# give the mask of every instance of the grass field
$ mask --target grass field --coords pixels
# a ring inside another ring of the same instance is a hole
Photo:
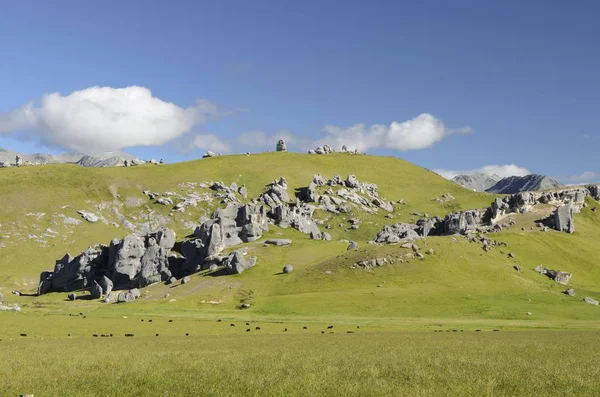
[[[430,237],[418,243],[424,251],[432,248],[435,254],[402,262],[408,248],[368,245],[382,225],[415,219],[412,212],[442,215],[455,210],[486,207],[494,199],[491,195],[471,192],[429,171],[398,159],[349,155],[313,156],[288,153],[268,153],[248,156],[227,156],[171,165],[92,169],[69,165],[0,169],[0,285],[5,304],[20,304],[23,313],[0,312],[0,397],[34,392],[36,396],[59,395],[367,395],[452,396],[599,395],[598,376],[600,361],[594,353],[600,343],[600,308],[582,303],[584,295],[600,300],[600,265],[596,257],[600,235],[600,214],[591,210],[599,204],[592,200],[575,218],[576,233],[543,232],[534,226],[541,214],[536,212],[511,216],[517,224],[489,237],[507,243],[509,247],[495,247],[488,253],[461,237]],[[18,297],[9,292],[14,289],[34,293],[40,271],[53,268],[55,259],[129,233],[106,208],[116,206],[123,215],[140,223],[147,212],[166,220],[182,240],[191,230],[183,222],[197,224],[218,205],[214,203],[173,214],[141,193],[145,190],[182,192],[180,183],[220,181],[248,185],[249,199],[258,195],[271,180],[285,175],[291,191],[307,185],[315,172],[326,176],[355,174],[361,181],[378,183],[380,194],[393,202],[403,198],[407,204],[394,210],[394,220],[380,214],[318,215],[331,225],[332,242],[315,241],[294,230],[274,227],[260,241],[243,245],[258,258],[258,265],[238,276],[219,276],[206,271],[194,274],[186,285],[149,285],[135,303],[120,305],[88,300],[86,291],[77,292],[81,299],[70,303],[64,293]],[[564,294],[565,287],[532,270],[539,264],[574,274],[568,286],[576,290],[575,298]],[[56,214],[78,218],[78,208],[99,212],[110,221],[65,226]],[[358,260],[385,257],[395,261],[372,270],[350,268]],[[273,237],[293,239],[290,247],[264,246],[262,240]],[[28,236],[42,234],[48,227],[60,234],[43,245]],[[351,216],[362,219],[359,231],[342,227]],[[444,204],[434,199],[448,192],[456,199]],[[347,252],[347,240],[359,242],[360,250]],[[284,264],[293,264],[293,274],[280,274]],[[240,303],[251,303],[250,309],[240,310]]]
[[[30,393],[40,396],[174,396],[184,395],[229,396],[233,395],[256,396],[494,396],[597,396],[600,392],[600,369],[596,352],[600,349],[600,338],[594,332],[532,332],[433,333],[394,332],[304,335],[211,335],[186,337],[76,338],[65,340],[20,340],[0,343],[0,393],[7,396]]]

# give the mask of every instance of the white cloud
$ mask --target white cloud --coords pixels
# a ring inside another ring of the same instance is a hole
[[[600,181],[600,173],[591,171],[586,171],[581,174],[559,178],[558,179],[568,185],[577,185],[591,183],[596,183]]]
[[[315,146],[329,144],[338,149],[345,145],[351,150],[365,151],[371,149],[384,148],[402,151],[423,149],[429,147],[453,134],[469,134],[474,131],[469,126],[458,129],[448,129],[442,121],[430,114],[424,113],[410,120],[399,122],[392,122],[389,126],[376,124],[367,127],[365,124],[358,124],[345,128],[328,125],[323,129],[327,136],[315,143]]]
[[[301,149],[305,149],[305,141],[304,139],[294,135],[288,131],[283,130],[273,134],[268,134],[263,131],[248,131],[240,134],[235,143],[240,146],[254,148],[252,149],[271,151],[275,150],[277,142],[281,139],[285,140],[285,141],[289,151],[290,146],[300,146]]]
[[[199,134],[194,137],[192,143],[193,147],[196,148],[217,153],[227,153],[231,151],[231,146],[227,143],[222,141],[220,138],[213,134]]]
[[[451,180],[454,176],[465,174],[469,175],[477,173],[483,173],[491,175],[494,174],[503,178],[511,176],[523,176],[531,174],[532,172],[526,168],[513,164],[507,164],[503,165],[487,165],[476,169],[457,171],[459,170],[453,170],[435,169],[433,171],[446,178]]]
[[[39,106],[30,103],[9,113],[0,114],[0,134],[19,133],[33,133],[42,141],[66,148],[82,151],[110,151],[129,147],[162,145],[188,132],[195,126],[219,115],[219,111],[214,104],[206,100],[199,100],[192,106],[183,108],[153,96],[148,88],[134,86],[126,88],[91,87],[63,96],[57,92],[44,95],[39,102]]]

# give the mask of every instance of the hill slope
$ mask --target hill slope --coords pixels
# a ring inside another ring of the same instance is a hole
[[[368,245],[384,225],[417,219],[416,212],[442,216],[452,211],[487,207],[495,196],[471,192],[427,170],[398,159],[344,154],[318,156],[289,153],[269,153],[247,156],[225,156],[171,165],[89,169],[68,165],[0,170],[1,199],[0,222],[0,290],[6,297],[10,290],[36,291],[39,271],[54,268],[54,260],[69,252],[75,255],[93,244],[104,243],[131,233],[130,226],[139,231],[164,225],[176,231],[180,241],[221,205],[215,198],[178,212],[141,192],[161,192],[160,197],[179,197],[201,182],[221,181],[248,187],[248,201],[260,194],[271,181],[284,175],[292,192],[308,185],[316,172],[326,176],[354,174],[361,181],[378,184],[380,195],[391,201],[405,200],[405,205],[396,205],[391,216],[384,210],[374,214],[357,211],[333,216],[317,211],[314,216],[322,220],[320,227],[331,233],[332,241],[316,241],[293,229],[273,226],[258,242],[243,244],[250,255],[258,257],[258,265],[239,275],[222,275],[205,271],[192,275],[190,283],[175,287],[158,283],[147,288],[139,301],[121,307],[88,300],[65,302],[65,293],[50,294],[34,298],[39,308],[31,307],[31,298],[10,296],[12,301],[20,303],[34,313],[59,315],[64,310],[92,310],[103,319],[129,312],[192,318],[249,318],[276,321],[359,321],[386,327],[428,327],[435,323],[493,324],[505,327],[544,326],[552,327],[575,326],[586,328],[600,326],[597,308],[580,302],[582,296],[600,297],[600,267],[596,261],[595,242],[600,236],[600,215],[591,210],[597,203],[588,198],[589,206],[576,215],[576,233],[544,232],[534,226],[547,209],[512,216],[512,225],[489,237],[509,244],[486,253],[480,246],[458,236],[430,237],[417,243],[426,254],[423,259],[407,259],[412,250],[395,245]],[[577,291],[577,299],[563,294],[564,287],[532,270],[538,264],[574,273],[570,283]],[[368,270],[355,266],[356,262],[384,257],[390,260],[387,265]],[[290,247],[274,247],[261,244],[266,238],[292,238]],[[76,213],[81,209],[97,213],[102,221],[88,224]],[[293,274],[280,275],[283,264],[293,264]],[[349,228],[349,218],[359,218],[360,229]],[[360,249],[347,252],[348,241],[356,241]],[[251,303],[250,310],[239,311],[241,302]]]

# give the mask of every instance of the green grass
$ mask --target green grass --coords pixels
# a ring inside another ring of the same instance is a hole
[[[600,349],[600,338],[594,332],[532,332],[430,333],[391,332],[342,334],[269,334],[181,336],[177,337],[87,338],[0,341],[0,394],[5,395],[28,393],[43,396],[116,396],[195,395],[218,396],[242,395],[247,396],[304,396],[309,395],[364,396],[596,396],[600,393],[599,370],[596,352]]]

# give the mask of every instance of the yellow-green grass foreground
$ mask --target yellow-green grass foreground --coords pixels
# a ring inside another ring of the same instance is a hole
[[[0,341],[0,395],[5,396],[33,393],[37,396],[284,396],[598,396],[600,392],[600,367],[597,353],[600,349],[600,335],[596,332],[557,331],[456,333],[368,332],[343,333],[334,328],[334,334],[283,334],[205,335],[169,337],[150,336],[29,340],[25,338]]]

